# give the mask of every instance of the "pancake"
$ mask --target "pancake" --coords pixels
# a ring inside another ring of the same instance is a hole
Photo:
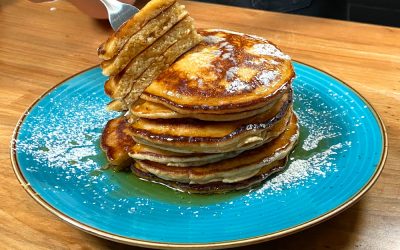
[[[161,104],[143,100],[144,99],[139,100],[135,105],[132,105],[130,111],[128,115],[135,117],[151,119],[168,119],[187,118],[191,118],[208,121],[232,121],[247,118],[266,112],[274,106],[285,93],[280,94],[282,95],[277,95],[276,98],[265,106],[257,109],[237,113],[223,114],[210,114],[194,113],[182,114],[175,111]]]
[[[115,106],[120,107],[118,111],[127,110],[129,106],[136,102],[138,98],[141,94],[145,88],[147,88],[158,75],[171,64],[180,56],[199,42],[203,38],[194,31],[191,31],[188,35],[183,38],[179,40],[168,48],[165,52],[157,61],[153,61],[151,67],[147,68],[141,75],[140,77],[131,84],[132,88],[127,96],[122,99],[118,99],[119,106],[113,105],[108,107],[110,108]]]
[[[261,145],[276,137],[283,132],[291,116],[292,97],[289,95],[279,101],[279,105],[274,105],[274,108],[264,113],[253,117],[235,121],[225,122],[214,122],[189,119],[160,119],[154,120],[142,118],[137,119],[131,126],[133,139],[139,143],[166,150],[175,152],[190,153],[218,153],[235,151],[248,149],[257,145]]]
[[[295,74],[289,57],[279,50],[275,45],[263,38],[222,30],[204,30],[198,32],[205,37],[203,41],[182,56],[174,63],[160,74],[144,91],[141,98],[147,101],[161,104],[181,114],[199,113],[204,114],[222,114],[235,113],[257,109],[265,106],[281,93],[287,91]]]
[[[113,58],[104,61],[100,64],[103,70],[103,74],[108,76],[118,74],[130,61],[133,58],[163,35],[177,23],[188,15],[188,13],[184,8],[184,6],[174,2],[172,6],[165,9],[152,19],[150,20],[128,39],[124,45]]]
[[[287,161],[287,158],[274,162],[264,167],[254,176],[248,179],[239,182],[231,183],[217,182],[213,182],[205,184],[195,184],[183,183],[172,181],[165,180],[158,177],[150,173],[137,168],[132,165],[131,169],[134,174],[143,180],[157,183],[162,184],[174,189],[184,192],[202,194],[225,193],[227,192],[241,190],[251,188],[261,184],[265,180],[270,176],[285,169],[285,165]]]
[[[104,60],[108,60],[116,56],[121,49],[129,39],[151,20],[158,16],[162,12],[171,6],[176,3],[176,0],[152,0],[145,5],[142,9],[131,18],[124,23],[116,32],[111,35],[105,43],[101,44],[98,50],[98,56]]]
[[[236,151],[224,153],[211,154],[201,153],[194,153],[190,154],[173,152],[159,149],[145,145],[141,144],[136,144],[129,148],[128,151],[129,156],[136,160],[147,160],[159,163],[165,164],[168,166],[180,167],[195,166],[199,166],[220,161],[226,159],[234,157],[238,155],[244,151]]]
[[[138,13],[129,20],[98,49],[103,74],[110,76],[104,87],[105,91],[112,99],[106,108],[116,111],[128,111],[125,115],[108,121],[101,138],[101,147],[111,165],[126,168],[130,165],[131,171],[142,179],[160,183],[179,190],[195,193],[217,193],[248,188],[260,183],[273,173],[283,170],[289,155],[295,146],[299,136],[297,117],[293,112],[293,96],[291,84],[295,75],[290,58],[265,38],[230,31],[211,29],[197,32],[193,21],[184,7],[174,0],[152,0]]]
[[[122,116],[108,121],[103,131],[101,138],[101,148],[105,153],[107,157],[108,162],[112,165],[121,167],[121,168],[129,166],[134,160],[128,156],[127,149],[131,147],[135,144],[133,138],[125,131],[129,128],[129,124],[124,116]]]
[[[233,158],[214,163],[208,164],[203,166],[183,167],[174,167],[150,161],[136,160],[135,167],[152,174],[164,180],[193,184],[204,184],[212,182],[218,182],[231,183],[243,181],[257,175],[262,168],[272,163],[286,158],[294,147],[298,139],[299,133],[299,128],[297,122],[297,117],[293,115],[288,126],[280,136],[268,143],[254,149],[246,151]]]
[[[106,82],[104,87],[106,94],[115,99],[125,97],[129,93],[132,88],[132,84],[153,62],[161,60],[163,55],[167,49],[181,39],[184,39],[194,28],[193,23],[193,19],[188,16],[171,28],[165,35],[158,39],[151,45],[131,60],[123,71],[116,75],[109,78]]]

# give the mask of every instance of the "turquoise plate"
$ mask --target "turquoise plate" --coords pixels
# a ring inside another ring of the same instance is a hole
[[[128,173],[105,170],[106,160],[99,146],[99,138],[106,121],[118,115],[104,110],[109,99],[103,92],[104,77],[98,67],[87,70],[61,83],[42,96],[23,116],[15,131],[11,147],[12,161],[16,175],[28,193],[44,207],[64,220],[85,231],[108,239],[129,244],[150,247],[228,247],[248,244],[277,238],[309,227],[336,215],[358,200],[375,182],[382,170],[387,151],[387,142],[385,130],[381,120],[369,103],[354,90],[340,80],[309,66],[294,61],[297,76],[293,84],[295,95],[295,110],[300,119],[301,135],[299,144],[291,155],[288,169],[255,189],[221,195],[191,195],[174,191],[163,186],[143,181]]]

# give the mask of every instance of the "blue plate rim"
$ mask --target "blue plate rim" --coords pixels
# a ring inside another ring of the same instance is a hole
[[[14,173],[24,190],[38,203],[47,210],[58,217],[62,220],[79,229],[93,235],[109,240],[130,245],[152,248],[164,249],[181,248],[214,249],[219,248],[236,247],[259,243],[282,237],[298,232],[325,221],[337,215],[350,207],[358,201],[375,183],[382,172],[387,158],[388,150],[388,146],[387,131],[381,117],[368,100],[355,89],[345,82],[327,72],[316,67],[293,59],[292,61],[309,67],[317,70],[335,79],[355,93],[368,107],[373,114],[378,123],[383,141],[383,146],[379,163],[374,173],[371,177],[359,191],[340,205],[325,213],[301,224],[272,233],[243,239],[208,243],[170,243],[142,240],[123,236],[107,232],[96,228],[81,222],[63,213],[43,199],[30,185],[23,174],[19,165],[16,154],[16,144],[20,128],[32,108],[52,91],[67,81],[83,73],[98,67],[99,65],[93,66],[72,75],[66,78],[46,91],[31,104],[24,112],[18,121],[12,135],[10,150],[10,158]]]

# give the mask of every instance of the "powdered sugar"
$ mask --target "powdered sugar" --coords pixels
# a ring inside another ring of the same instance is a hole
[[[263,55],[280,58],[280,59],[289,60],[291,59],[290,56],[289,56],[285,54],[281,51],[277,49],[274,45],[270,44],[263,43],[261,44],[254,44],[250,51],[256,54]]]
[[[266,182],[264,186],[256,191],[258,195],[259,194],[271,192],[280,191],[284,188],[289,188],[294,187],[298,185],[302,185],[304,180],[308,179],[311,176],[320,176],[325,177],[327,171],[335,171],[336,166],[332,166],[331,160],[337,153],[335,152],[343,147],[343,143],[339,143],[329,147],[328,149],[316,154],[311,157],[307,159],[297,159],[291,162],[286,171],[278,175]]]
[[[100,108],[96,105],[90,105],[95,102],[96,96],[79,96],[74,97],[69,100],[70,105],[66,106],[62,103],[53,103],[52,112],[46,112],[44,107],[38,106],[37,108],[44,111],[31,117],[31,122],[25,123],[26,128],[29,132],[30,136],[24,140],[17,143],[18,150],[32,156],[35,160],[41,164],[45,164],[51,168],[60,168],[74,172],[92,167],[96,165],[91,158],[98,155],[99,139],[102,129],[107,121],[115,114],[108,112],[103,108]],[[38,170],[33,166],[27,170],[35,171]],[[88,111],[92,114],[89,116],[85,115]]]
[[[257,78],[262,84],[266,86],[270,86],[271,82],[275,81],[278,76],[279,76],[279,72],[275,70],[272,71],[268,70],[263,70],[257,77]]]
[[[249,84],[242,81],[238,79],[236,79],[230,83],[226,88],[226,91],[229,93],[235,93],[240,92],[245,90],[249,90],[251,88]]]
[[[352,142],[347,140],[347,135],[352,132],[347,130],[348,126],[344,126],[339,124],[346,124],[347,113],[331,106],[327,103],[320,93],[314,91],[313,86],[308,84],[301,79],[295,79],[298,81],[295,90],[295,107],[300,107],[295,109],[298,117],[301,130],[298,145],[293,152],[287,167],[285,171],[267,180],[261,188],[256,189],[247,196],[249,198],[263,199],[266,195],[271,195],[281,193],[285,190],[292,190],[297,188],[310,188],[320,180],[340,170],[340,159],[345,156],[347,151],[351,148]]]
[[[318,147],[319,142],[325,139],[333,138],[339,135],[337,133],[324,131],[322,130],[314,129],[312,130],[311,130],[309,135],[304,141],[302,147],[304,150],[309,151],[314,149]]]
[[[222,54],[221,58],[225,60],[232,58],[232,53],[226,53]]]
[[[273,65],[280,65],[278,64],[280,63],[275,60],[270,60],[269,63]]]
[[[219,43],[226,40],[225,39],[225,38],[220,37],[216,36],[212,36],[212,35],[210,36],[206,36],[204,37],[204,41],[209,44],[214,44]]]
[[[239,69],[238,67],[233,67],[229,68],[226,72],[226,78],[228,81],[232,81],[233,79],[236,75]]]
[[[221,43],[219,47],[220,49],[224,49],[226,51],[231,52],[233,51],[235,47],[231,44],[228,42],[224,42],[222,43]]]
[[[252,89],[250,84],[240,80],[237,76],[237,73],[239,69],[238,67],[230,67],[226,72],[226,78],[228,82],[232,82],[226,87],[226,91],[229,93],[233,93],[240,92],[244,90],[248,90]],[[278,76],[279,76],[279,72],[275,70],[271,71],[272,70],[262,70],[258,76],[256,78],[261,84],[267,87],[269,87],[273,81],[275,81]]]
[[[239,69],[238,67],[230,67],[226,72],[226,78],[229,83],[226,87],[226,91],[229,93],[236,93],[251,89],[251,86],[247,83],[243,81],[240,80],[236,75]]]
[[[222,52],[221,50],[212,50],[211,53],[216,56],[218,57],[221,56]]]

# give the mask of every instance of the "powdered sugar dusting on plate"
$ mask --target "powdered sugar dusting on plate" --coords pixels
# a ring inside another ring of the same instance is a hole
[[[304,150],[309,151],[314,149],[318,147],[318,145],[321,141],[325,139],[334,138],[339,135],[338,134],[338,133],[327,131],[315,129],[313,129],[304,141],[302,147]]]
[[[298,116],[301,130],[299,142],[291,157],[286,171],[268,180],[262,185],[249,192],[245,191],[229,194],[228,198],[205,204],[203,196],[185,195],[157,186],[159,196],[149,196],[150,185],[132,177],[122,184],[109,176],[132,176],[126,173],[117,173],[109,175],[102,171],[92,172],[106,162],[99,147],[99,137],[106,122],[117,114],[105,112],[104,107],[108,100],[104,95],[99,83],[94,94],[86,90],[96,82],[105,80],[99,76],[101,70],[97,70],[96,77],[85,72],[80,86],[85,89],[82,94],[75,88],[69,88],[66,95],[52,95],[52,100],[37,105],[21,127],[20,139],[17,143],[17,155],[24,163],[21,169],[40,181],[37,185],[48,191],[48,195],[55,197],[56,203],[58,197],[72,198],[66,202],[72,201],[80,211],[93,213],[95,217],[101,217],[101,213],[126,218],[135,222],[135,217],[140,218],[157,215],[187,217],[191,220],[213,218],[221,218],[227,215],[231,218],[248,215],[245,209],[236,214],[237,208],[247,208],[243,204],[251,209],[268,209],[272,201],[289,207],[290,203],[289,195],[294,193],[302,199],[304,188],[316,193],[326,183],[323,179],[336,178],[346,172],[345,166],[335,165],[345,156],[352,155],[343,152],[352,150],[351,145],[358,141],[347,141],[347,134],[357,133],[353,126],[348,126],[349,119],[360,128],[363,124],[364,114],[349,113],[352,100],[348,100],[349,107],[340,107],[327,103],[325,94],[329,94],[333,99],[346,100],[346,96],[337,91],[326,93],[317,88],[313,88],[314,79],[307,85],[308,78],[301,77],[301,70],[294,86],[295,110]],[[169,196],[176,200],[172,202],[163,199]],[[196,204],[196,199],[203,201]],[[257,210],[257,214],[264,211]],[[163,205],[161,210],[158,204]],[[131,185],[132,180],[137,181]],[[254,129],[250,125],[248,129]]]
[[[34,160],[51,168],[60,168],[73,173],[79,170],[91,170],[96,164],[92,158],[99,156],[99,139],[103,128],[108,120],[115,115],[115,113],[107,112],[104,107],[100,107],[96,104],[98,101],[95,95],[83,96],[79,95],[73,97],[68,100],[68,104],[61,102],[52,102],[51,112],[47,112],[45,107],[39,105],[37,108],[40,112],[31,118],[30,122],[25,124],[26,128],[29,132],[31,136],[17,143],[18,150],[34,157]],[[33,166],[27,171],[41,171]]]
[[[309,85],[301,79],[295,79],[299,82],[295,87],[294,97],[296,113],[299,119],[300,131],[300,138],[297,146],[291,155],[289,162],[285,171],[270,178],[259,188],[255,189],[246,196],[249,199],[262,199],[267,195],[271,195],[280,193],[285,190],[292,190],[298,187],[304,187],[309,188],[321,178],[325,178],[331,173],[339,171],[340,167],[336,165],[336,160],[349,150],[352,144],[351,141],[346,140],[346,135],[351,134],[353,131],[347,131],[347,127],[339,124],[345,124],[349,122],[344,118],[348,116],[348,111],[333,108],[326,103],[322,95],[313,91],[313,87]],[[337,96],[337,98],[347,98],[344,96]],[[354,119],[359,123],[362,119]]]
[[[265,183],[261,188],[257,190],[257,194],[272,193],[277,191],[281,191],[285,188],[292,188],[296,186],[304,184],[304,180],[318,176],[325,177],[327,171],[337,171],[336,166],[331,163],[331,161],[337,153],[336,151],[343,147],[343,143],[339,143],[329,147],[328,149],[318,153],[307,159],[297,159],[292,161],[288,166],[286,171],[276,176]]]

